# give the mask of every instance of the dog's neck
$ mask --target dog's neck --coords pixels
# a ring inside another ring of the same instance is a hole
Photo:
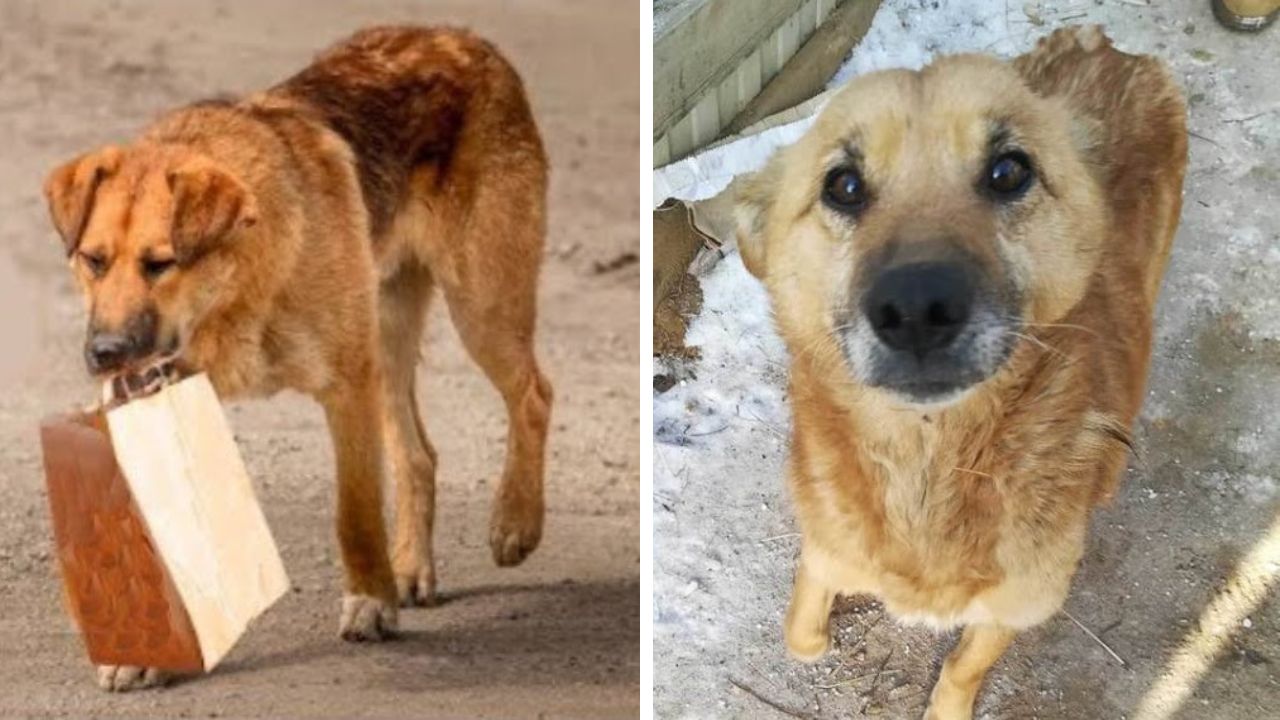
[[[906,403],[881,391],[845,383],[835,387],[824,379],[832,377],[830,369],[800,362],[793,366],[792,391],[800,412],[835,420],[844,444],[858,457],[859,471],[880,476],[888,490],[914,496],[922,490],[924,483],[936,482],[942,476],[958,473],[972,478],[990,475],[992,466],[1005,464],[992,453],[1013,414],[1035,413],[1035,399],[1042,391],[1047,377],[1069,384],[1074,369],[1029,347],[1016,353],[1002,372],[947,405],[921,405]],[[1083,417],[1087,407],[1065,409],[1058,406],[1058,411],[1077,412]]]

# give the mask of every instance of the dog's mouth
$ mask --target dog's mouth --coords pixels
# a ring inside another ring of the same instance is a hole
[[[925,406],[944,406],[956,403],[977,383],[958,381],[954,382],[941,381],[935,382],[904,383],[889,385],[875,386],[892,394],[900,401],[906,404]]]
[[[157,356],[148,364],[117,373],[103,380],[109,384],[110,396],[118,401],[142,397],[158,392],[162,388],[177,381],[183,375],[178,366],[178,354],[164,356]]]

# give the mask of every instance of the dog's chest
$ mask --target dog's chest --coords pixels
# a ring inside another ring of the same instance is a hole
[[[1055,611],[1078,558],[1082,537],[1075,524],[1037,523],[1035,502],[1017,492],[1018,482],[972,466],[972,460],[938,445],[929,433],[902,438],[891,446],[865,448],[856,458],[809,467],[824,474],[799,488],[797,500],[805,517],[805,557],[834,588],[846,593],[867,593],[879,596],[896,616],[940,626],[993,621],[1020,626],[1033,624]],[[1001,474],[1017,466],[998,466]]]
[[[196,369],[207,373],[220,397],[224,399],[271,396],[287,387],[308,393],[324,387],[331,379],[324,349],[311,333],[301,329],[267,323],[246,321],[241,323],[211,322],[200,328],[189,344],[184,359]]]

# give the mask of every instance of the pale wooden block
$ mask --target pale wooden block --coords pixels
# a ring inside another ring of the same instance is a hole
[[[718,115],[721,123],[736,116],[746,101],[740,95],[740,80],[741,66],[723,80],[717,89],[717,97]]]
[[[691,114],[693,126],[692,133],[694,147],[699,147],[713,141],[718,135],[721,125],[717,93],[710,92],[700,99]]]
[[[665,134],[654,144],[653,155],[653,164],[655,168],[664,166],[670,162],[670,143],[667,135]]]
[[[159,392],[108,411],[107,419],[119,465],[128,479],[134,498],[197,633],[206,670],[213,668],[232,647],[251,621],[289,589],[288,579],[216,394],[205,375],[196,375]]]
[[[697,148],[694,141],[692,112],[675,124],[667,135],[669,143],[670,158],[682,158]]]
[[[820,11],[820,4],[819,0],[809,0],[802,5],[796,16],[798,19],[798,35],[800,44],[813,33],[820,21],[819,15]]]

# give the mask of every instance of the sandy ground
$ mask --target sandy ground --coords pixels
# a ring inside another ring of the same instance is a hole
[[[261,717],[601,717],[634,716],[638,707],[638,274],[634,264],[602,273],[594,267],[637,249],[638,101],[638,15],[634,2],[585,0],[503,2],[366,0],[359,3],[301,0],[190,3],[132,0],[90,3],[7,0],[0,5],[0,274],[3,356],[0,365],[0,469],[0,716]],[[38,192],[43,176],[55,163],[99,143],[131,136],[156,111],[203,96],[261,88],[302,66],[316,50],[363,24],[401,22],[468,24],[497,42],[523,73],[552,157],[551,233],[541,299],[540,354],[557,391],[548,472],[548,523],[542,546],[522,568],[501,571],[492,566],[487,545],[488,499],[502,460],[505,416],[500,399],[463,354],[444,317],[435,313],[420,384],[429,430],[441,456],[437,549],[443,606],[402,612],[403,639],[379,646],[353,646],[338,641],[339,568],[332,528],[333,470],[321,412],[309,401],[293,395],[233,407],[231,419],[293,582],[293,592],[263,617],[213,675],[159,691],[112,697],[97,690],[77,636],[63,612],[51,547],[36,430],[39,417],[91,398],[80,357],[83,317]]]
[[[1140,448],[1116,502],[1095,514],[1087,553],[1065,608],[1127,662],[1124,668],[1064,615],[1022,635],[994,670],[979,703],[978,716],[990,720],[1126,718],[1137,705],[1242,556],[1261,539],[1280,507],[1280,414],[1280,214],[1280,75],[1276,61],[1280,27],[1259,36],[1230,35],[1215,24],[1207,1],[1079,0],[1065,3],[886,0],[871,31],[840,76],[898,64],[918,65],[936,53],[966,49],[1013,55],[1060,23],[1102,22],[1124,50],[1158,54],[1170,63],[1188,95],[1193,136],[1183,219],[1162,296],[1149,399],[1136,429]],[[785,656],[780,629],[798,544],[783,481],[787,426],[784,350],[769,326],[767,301],[734,254],[703,278],[704,307],[688,334],[704,360],[679,370],[679,385],[655,396],[655,707],[660,717],[918,718],[941,661],[956,636],[901,626],[870,601],[849,599],[836,607],[834,652],[811,668]],[[1211,720],[1277,717],[1280,701],[1280,603],[1270,600],[1240,622],[1225,651],[1176,717]]]

